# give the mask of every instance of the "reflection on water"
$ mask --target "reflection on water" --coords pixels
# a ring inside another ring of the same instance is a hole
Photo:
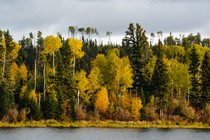
[[[210,130],[204,129],[138,129],[116,128],[0,128],[0,140],[209,140],[210,138]]]

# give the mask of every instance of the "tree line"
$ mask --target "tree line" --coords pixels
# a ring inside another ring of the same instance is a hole
[[[191,34],[186,37],[174,38],[172,34],[163,40],[161,31],[157,32],[158,42],[154,45],[155,34],[151,33],[150,42],[146,35],[146,31],[138,24],[130,23],[122,41],[122,45],[112,45],[110,37],[112,32],[106,32],[109,39],[109,44],[97,43],[97,39],[92,39],[93,34],[99,34],[95,28],[77,28],[74,26],[69,26],[69,33],[68,38],[64,39],[60,33],[56,36],[50,35],[44,38],[39,30],[36,36],[32,33],[17,42],[14,41],[8,30],[6,31],[0,30],[0,73],[1,77],[0,84],[0,119],[3,121],[24,121],[29,120],[52,119],[63,121],[86,120],[101,120],[108,119],[126,121],[130,121],[145,120],[150,121],[162,119],[178,122],[185,120],[190,122],[197,121],[210,122],[210,59],[210,39],[207,38],[202,40],[200,34],[195,35]],[[81,32],[81,38],[77,39],[75,36],[76,31]]]

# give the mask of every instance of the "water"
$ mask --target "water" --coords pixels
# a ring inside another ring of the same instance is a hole
[[[0,128],[0,140],[210,140],[210,130],[200,129],[137,129],[117,128]]]

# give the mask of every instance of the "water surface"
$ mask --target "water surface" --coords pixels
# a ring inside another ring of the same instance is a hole
[[[142,129],[120,128],[0,128],[0,140],[210,140],[210,130],[202,129],[151,129],[153,128],[146,129]]]

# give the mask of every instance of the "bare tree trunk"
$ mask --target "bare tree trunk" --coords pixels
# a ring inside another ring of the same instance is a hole
[[[75,73],[76,60],[75,56],[74,54],[73,66],[73,77]]]
[[[78,89],[77,94],[77,98],[78,108],[79,106],[80,98],[79,100],[80,93]]]
[[[163,109],[160,109],[159,111],[159,115],[160,121],[163,117]]]
[[[45,72],[46,67],[45,69],[46,65],[44,62],[44,65],[43,73],[44,81],[43,89],[44,95],[44,100],[45,102],[46,94],[46,78],[45,75],[46,77]]]

